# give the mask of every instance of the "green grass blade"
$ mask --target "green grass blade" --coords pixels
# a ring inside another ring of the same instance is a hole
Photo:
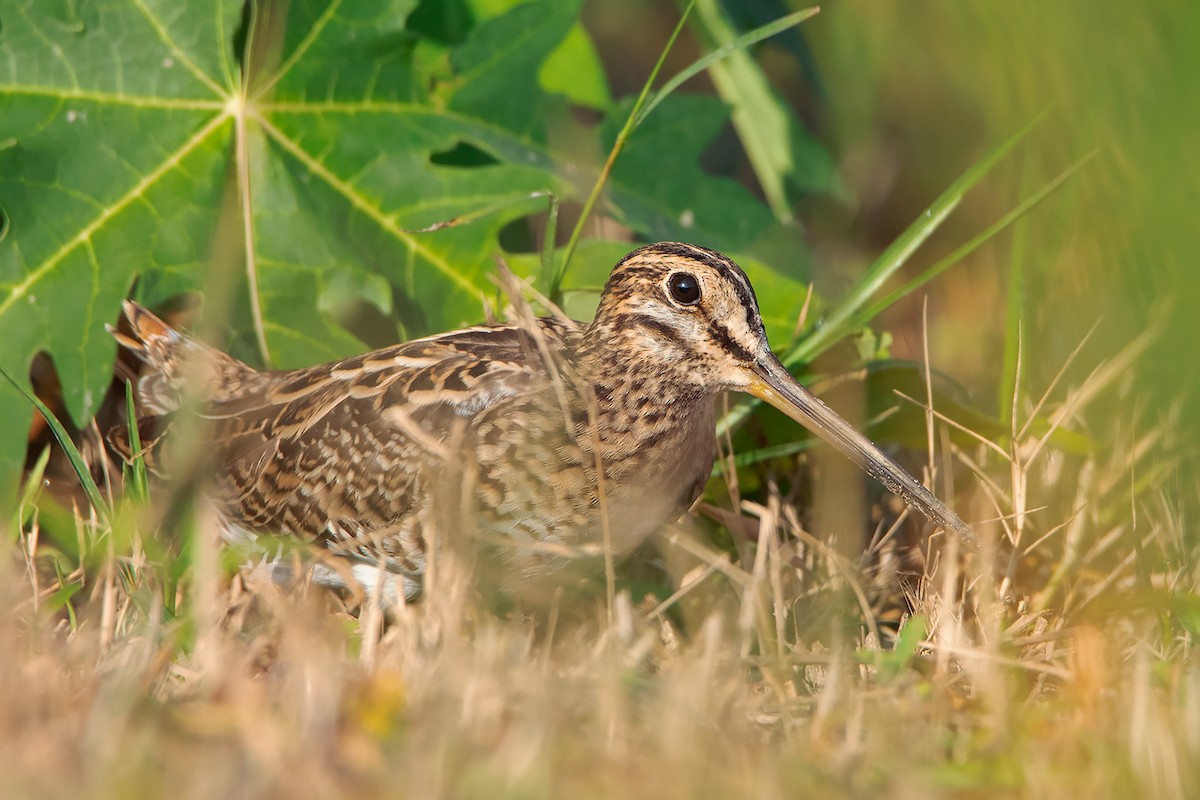
[[[1047,113],[1042,112],[970,168],[932,203],[876,260],[847,296],[834,307],[816,330],[785,353],[780,359],[789,367],[810,362],[829,347],[863,324],[858,322],[860,312],[870,299],[908,260],[944,222],[957,207],[966,193],[980,182],[996,164],[1030,133]],[[718,421],[718,435],[737,428],[761,401],[751,400],[734,407]]]
[[[1065,170],[984,230],[908,282],[858,312],[849,320],[849,329],[853,330],[864,326],[893,304],[913,292],[965,258],[989,240],[1019,220],[1076,173],[1099,152],[1095,150]]]
[[[974,165],[940,195],[875,261],[846,297],[833,308],[821,327],[791,350],[783,360],[785,364],[807,363],[856,327],[852,324],[855,316],[882,287],[939,228],[961,202],[966,193],[977,185],[1005,155],[1024,139],[1046,114],[1042,112]]]
[[[129,466],[129,493],[135,500],[142,501],[147,500],[149,496],[147,472],[138,429],[132,381],[126,381],[127,422],[129,434],[129,442],[132,461]]]
[[[742,452],[736,452],[731,459],[736,470],[773,459],[791,456],[811,449],[814,444],[814,439],[810,438],[798,440]],[[720,477],[728,472],[728,461],[719,460],[714,464],[713,477]]]
[[[606,183],[616,161],[634,127],[640,111],[650,97],[652,86],[694,6],[695,0],[690,0],[671,35],[660,54],[613,145],[592,189],[584,203],[579,217],[563,250],[560,262],[549,288],[549,297],[556,304],[561,304],[561,284],[583,229]]]
[[[716,62],[745,47],[795,25],[817,13],[819,9],[807,9],[788,15],[748,33],[702,57],[670,80],[657,92],[652,92],[652,87],[666,59],[695,5],[695,0],[691,0],[685,8],[677,25],[660,54],[612,147],[592,189],[585,201],[579,217],[562,252],[560,261],[548,286],[547,294],[554,303],[561,303],[561,285],[587,220],[590,216],[619,155],[632,132],[660,102],[684,82]]]
[[[789,14],[746,33],[709,52],[675,75],[656,91],[637,115],[634,121],[634,126],[640,125],[645,119],[663,100],[684,83],[723,59],[756,43],[797,25],[814,16],[821,11],[817,6]]]
[[[865,649],[858,650],[857,655],[860,663],[875,666],[878,670],[881,681],[890,682],[901,676],[919,654],[922,645],[928,633],[928,625],[924,615],[914,615],[908,619],[898,633],[897,638],[891,650]]]
[[[925,617],[921,615],[916,615],[909,618],[900,631],[885,669],[887,679],[893,679],[899,676],[909,665],[919,652],[921,644],[926,638],[928,631],[928,626]]]
[[[731,110],[731,120],[767,203],[775,219],[786,224],[794,220],[787,191],[787,181],[797,170],[795,146],[798,122],[780,96],[773,91],[767,78],[751,53],[743,49],[750,44],[817,14],[818,9],[806,9],[761,27],[739,38],[719,0],[698,0],[693,23],[713,50],[675,78],[686,79],[705,66],[719,95]],[[678,85],[670,82],[647,105],[643,116]]]
[[[1009,261],[1002,369],[999,391],[998,404],[1001,420],[1009,420],[1014,431],[1017,424],[1014,412],[1015,392],[1021,381],[1019,353],[1021,344],[1021,324],[1025,317],[1026,265],[1026,254],[1029,247],[1029,226],[1023,222],[1014,226]],[[1022,194],[1024,194],[1029,170],[1027,166],[1022,183]]]
[[[63,573],[61,564],[55,558],[53,565],[59,588],[46,599],[46,607],[53,611],[66,608],[70,630],[75,631],[78,627],[78,622],[73,604],[70,599],[84,587],[79,583],[67,583],[67,576]]]
[[[110,515],[108,506],[90,473],[82,457],[66,430],[52,412],[42,401],[16,381],[4,370],[0,368],[0,374],[28,400],[45,418],[55,438],[68,457],[69,461],[97,516],[106,521]]]
[[[45,471],[50,455],[50,447],[46,446],[42,451],[34,465],[29,472],[17,503],[12,529],[15,532],[20,530],[27,520],[29,511],[38,497]]]

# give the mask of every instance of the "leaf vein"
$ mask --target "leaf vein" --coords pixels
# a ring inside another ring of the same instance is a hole
[[[68,73],[74,86],[78,87],[78,80],[76,72],[69,60],[63,52],[61,47],[55,43],[53,39],[47,36],[42,29],[26,12],[25,7],[20,7],[21,14],[28,23],[30,28],[40,40],[44,42],[47,48],[54,56],[57,61],[61,62]]]
[[[62,100],[81,100],[104,104],[117,104],[137,107],[167,110],[193,110],[216,111],[223,109],[224,103],[217,101],[151,97],[81,89],[77,87],[68,89],[23,85],[9,85],[3,87],[1,94],[6,97],[15,95],[54,98]]]
[[[478,291],[477,287],[464,277],[440,255],[421,242],[417,236],[408,233],[396,223],[394,219],[370,202],[326,167],[322,162],[311,155],[265,119],[259,116],[259,121],[265,131],[281,146],[340,194],[344,196],[355,208],[365,214],[412,251],[420,254],[460,288],[473,295]]]
[[[223,113],[212,120],[136,184],[122,197],[113,204],[102,208],[97,216],[42,263],[30,270],[23,280],[12,285],[12,291],[0,304],[1,317],[38,282],[78,246],[90,241],[92,235],[110,219],[143,196],[145,192],[203,142],[229,117]]]
[[[338,8],[341,4],[341,0],[333,0],[287,59],[270,79],[258,90],[254,94],[255,99],[261,97],[280,81],[286,75],[311,47],[335,15]]]
[[[194,62],[178,45],[170,35],[162,23],[145,4],[143,0],[134,0],[135,4],[160,39],[195,78],[205,85],[218,97],[224,97],[227,93],[220,85]]]

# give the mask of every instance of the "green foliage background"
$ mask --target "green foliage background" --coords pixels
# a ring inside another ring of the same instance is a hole
[[[259,365],[297,366],[365,349],[361,318],[383,319],[401,339],[479,320],[496,290],[489,276],[499,252],[524,276],[539,273],[535,236],[512,236],[514,222],[542,219],[552,193],[571,211],[586,194],[680,10],[671,4],[545,0],[258,2],[0,0],[0,367],[25,382],[34,354],[47,353],[61,378],[65,410],[78,426],[89,420],[109,382],[115,345],[104,330],[129,292],[152,306],[186,291],[203,291],[218,327],[235,353]],[[636,131],[613,171],[599,214],[641,239],[681,238],[731,252],[752,274],[776,348],[789,345],[811,276],[820,296],[838,298],[924,206],[985,152],[1043,112],[1046,119],[934,237],[917,260],[925,264],[981,229],[1089,152],[1098,156],[1047,205],[972,258],[970,270],[936,283],[930,343],[934,363],[977,389],[975,401],[992,420],[1004,420],[1012,403],[1018,323],[1026,344],[1023,379],[1033,392],[1046,385],[1090,327],[1103,320],[1079,368],[1086,370],[1155,322],[1166,326],[1153,351],[1137,365],[1142,394],[1115,395],[1105,414],[1164,413],[1179,397],[1194,397],[1188,377],[1200,285],[1187,257],[1195,250],[1188,215],[1200,166],[1190,141],[1197,129],[1195,42],[1200,15],[1180,1],[1153,10],[1116,2],[1022,10],[990,2],[879,4],[846,0],[755,53],[737,52],[661,104]],[[789,10],[773,0],[733,4],[699,0],[687,35],[665,72]],[[622,243],[599,237],[579,248],[564,286],[567,311],[585,317]],[[0,486],[10,491],[19,476],[31,408],[16,390],[0,386]],[[919,294],[884,318],[902,356],[919,359]],[[821,269],[809,275],[812,243],[823,249]],[[889,174],[898,188],[874,197]],[[741,179],[714,177],[699,161]],[[453,218],[458,226],[421,232]]]
[[[288,368],[362,351],[367,345],[346,327],[366,304],[397,321],[399,338],[435,332],[482,319],[502,229],[514,220],[545,210],[550,194],[569,202],[588,190],[629,105],[611,103],[601,66],[579,20],[579,2],[417,4],[416,0],[318,2],[190,3],[138,0],[100,4],[6,0],[0,7],[0,192],[6,234],[0,251],[0,368],[24,380],[36,353],[48,353],[61,376],[66,409],[78,425],[90,418],[109,383],[114,344],[105,331],[129,291],[152,306],[184,291],[203,291],[211,307],[233,301],[234,351],[257,364]],[[737,183],[707,175],[696,162],[730,111],[712,96],[670,96],[642,127],[611,177],[605,212],[645,239],[686,239],[752,257],[776,222],[768,208]],[[11,388],[0,393],[0,483],[11,487],[19,470],[31,409]],[[803,298],[801,250],[791,235],[791,253],[774,276],[760,268],[763,283],[776,282],[765,309],[776,331],[788,330]],[[564,287],[584,295],[572,304],[586,309],[622,246],[582,248]],[[590,110],[587,123],[572,117],[570,104]],[[453,218],[463,224],[427,231]]]
[[[851,0],[830,6],[804,31],[835,94],[828,126],[843,155],[888,152],[899,162],[895,203],[933,191],[955,176],[958,161],[1040,113],[1047,115],[1018,155],[1006,162],[943,232],[953,238],[960,226],[974,226],[1056,170],[1090,152],[1096,156],[1046,204],[977,257],[969,270],[945,276],[932,301],[943,313],[931,323],[930,347],[936,363],[947,364],[967,383],[995,386],[995,399],[985,404],[1002,410],[1011,405],[1014,346],[1004,343],[1022,326],[1026,388],[1036,392],[1049,382],[1093,325],[1096,329],[1067,380],[1074,382],[1148,329],[1160,332],[1151,350],[1139,359],[1126,387],[1089,410],[1105,417],[1156,423],[1167,408],[1182,401],[1186,407],[1180,432],[1196,443],[1200,410],[1190,361],[1200,330],[1194,310],[1200,302],[1200,273],[1194,268],[1198,229],[1189,219],[1200,180],[1200,152],[1193,144],[1200,129],[1200,104],[1190,101],[1200,90],[1200,7],[1182,0],[1135,4],[1111,0],[1018,5],[990,1],[877,3]],[[861,199],[864,177],[850,189]],[[902,325],[897,315],[885,327]]]

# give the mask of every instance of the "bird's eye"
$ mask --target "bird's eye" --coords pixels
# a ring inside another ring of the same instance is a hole
[[[694,305],[700,301],[700,289],[698,280],[690,273],[678,272],[671,275],[668,279],[667,285],[672,298],[677,302],[683,305]]]

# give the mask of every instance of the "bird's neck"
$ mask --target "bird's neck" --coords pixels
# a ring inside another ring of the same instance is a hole
[[[713,437],[713,403],[710,394],[696,387],[686,373],[683,359],[670,357],[636,326],[594,324],[584,331],[578,345],[574,366],[586,400],[592,407],[602,454],[614,463],[629,459],[637,462],[652,454],[671,459],[673,450],[686,442],[688,448],[698,445],[704,451]]]
[[[601,413],[623,415],[633,410],[649,407],[689,405],[708,400],[710,394],[697,387],[688,372],[686,361],[673,352],[666,351],[643,327],[624,322],[619,318],[599,318],[582,332],[574,359],[579,379],[591,386]]]
[[[716,449],[713,399],[709,393],[698,389],[685,373],[685,360],[666,353],[636,326],[618,324],[595,324],[581,331],[573,349],[571,364],[582,402],[576,413],[574,436],[586,471],[591,472],[595,464],[603,465],[611,527],[638,542],[658,525],[681,514],[701,492],[711,472]]]

